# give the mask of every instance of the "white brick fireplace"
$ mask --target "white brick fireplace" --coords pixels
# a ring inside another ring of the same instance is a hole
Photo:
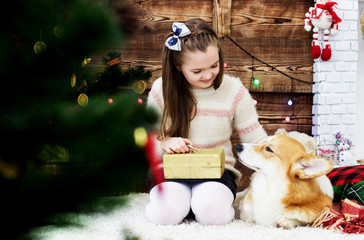
[[[343,136],[352,140],[354,146],[352,150],[357,159],[364,159],[364,54],[364,45],[363,36],[360,29],[360,17],[364,4],[364,0],[332,0],[338,3],[338,8],[336,12],[342,21],[339,25],[339,32],[334,36],[330,36],[330,41],[332,49],[332,58],[325,62],[320,59],[314,61],[314,80],[313,91],[314,95],[313,104],[313,126],[312,133],[321,148],[335,150],[335,136],[337,132],[341,132]]]

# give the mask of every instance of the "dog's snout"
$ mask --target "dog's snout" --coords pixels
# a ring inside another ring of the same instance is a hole
[[[244,147],[243,144],[237,144],[236,148],[238,153],[243,151]]]

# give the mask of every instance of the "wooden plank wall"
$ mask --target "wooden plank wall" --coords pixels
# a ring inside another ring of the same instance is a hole
[[[271,66],[265,64],[257,60],[252,61],[252,57],[242,51],[227,38],[221,41],[225,54],[225,61],[228,65],[226,73],[240,78],[246,87],[250,89],[252,96],[258,101],[257,110],[261,121],[268,134],[272,134],[279,128],[285,128],[289,131],[299,131],[311,135],[312,119],[312,87],[313,61],[310,55],[310,47],[313,33],[304,31],[303,25],[305,12],[314,4],[312,0],[233,0],[227,4],[224,0],[226,6],[231,5],[231,11],[219,10],[231,15],[230,29],[228,33],[233,40],[252,55]],[[111,51],[122,51],[122,65],[126,67],[133,65],[143,65],[152,71],[153,75],[148,84],[148,90],[154,80],[161,75],[161,49],[174,21],[183,22],[190,18],[199,17],[212,24],[216,19],[217,9],[213,6],[220,1],[212,0],[148,0],[140,6],[135,3],[133,7],[140,20],[140,25],[136,34],[133,38],[129,39],[127,44]],[[283,120],[293,113],[293,107],[287,105],[287,101],[292,96],[294,100],[294,113],[297,118],[288,123]],[[239,185],[244,187],[251,172],[240,165],[239,167],[245,176]],[[102,66],[102,58],[106,53],[99,53],[93,56],[94,64]],[[252,74],[262,82],[258,87],[250,87]],[[307,82],[293,81],[293,88],[291,78],[278,72],[274,68],[290,76]],[[239,140],[234,135],[231,139],[235,145]],[[226,15],[221,18],[226,22]]]
[[[312,85],[298,81],[293,81],[293,86],[290,78],[273,69],[272,66],[289,76],[312,83],[313,61],[310,55],[310,48],[312,33],[306,32],[303,27],[304,15],[313,2],[309,0],[298,0],[294,1],[284,0],[231,0],[231,12],[230,37],[243,48],[257,58],[270,65],[269,66],[251,58],[227,38],[222,40],[222,44],[225,54],[225,60],[228,65],[225,73],[240,77],[245,86],[249,88],[254,98],[258,101],[257,108],[258,112],[261,117],[262,123],[269,134],[273,134],[277,128],[284,127],[290,130],[296,129],[294,121],[287,123],[283,120],[293,112],[292,107],[285,104],[291,93],[300,93],[299,95],[295,94],[295,115],[300,119],[298,129],[303,132],[311,135],[312,99]],[[143,65],[154,73],[148,85],[148,90],[154,80],[161,75],[161,62],[160,58],[162,47],[171,27],[173,21],[182,21],[195,17],[200,17],[213,25],[214,19],[214,4],[219,1],[213,0],[176,0],[172,1],[162,0],[150,0],[143,3],[141,7],[137,4],[132,5],[140,20],[140,25],[136,35],[124,46],[113,50],[122,52],[123,66],[127,67],[131,65]],[[261,81],[259,87],[250,87],[251,75]],[[102,65],[102,54],[100,53],[93,57],[94,63]],[[270,100],[266,101],[267,93],[275,93],[270,95]]]

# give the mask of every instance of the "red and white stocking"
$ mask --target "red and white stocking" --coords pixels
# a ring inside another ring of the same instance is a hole
[[[327,61],[330,60],[331,56],[331,46],[328,40],[329,40],[329,35],[330,31],[328,30],[324,30],[324,35],[323,40],[324,38],[324,44],[321,56],[321,58],[323,61]]]
[[[319,34],[318,36],[318,28],[315,27],[313,30],[313,37],[311,53],[312,58],[316,59],[320,57],[321,53],[320,42],[319,44],[318,38]]]

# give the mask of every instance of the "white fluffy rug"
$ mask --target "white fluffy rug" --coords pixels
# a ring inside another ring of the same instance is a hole
[[[307,227],[300,227],[289,230],[260,226],[242,221],[237,219],[227,225],[209,226],[202,225],[194,221],[188,221],[176,226],[167,226],[157,225],[147,222],[144,216],[144,208],[148,201],[148,194],[144,193],[137,194],[132,194],[119,198],[129,198],[128,203],[107,214],[92,214],[88,215],[80,214],[71,215],[76,222],[82,223],[83,227],[69,227],[65,228],[45,227],[40,228],[34,231],[36,239],[59,240],[119,240],[123,239],[160,240],[188,240],[192,239],[205,240],[239,240],[237,239],[262,240],[267,239],[272,240],[276,239],[283,240],[345,240],[364,239],[364,235],[344,234],[336,233],[329,230]]]

